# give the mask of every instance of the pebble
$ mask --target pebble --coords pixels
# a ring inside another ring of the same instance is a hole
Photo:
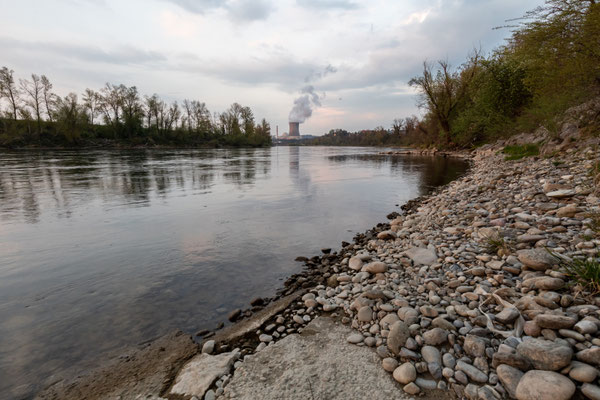
[[[213,340],[208,340],[203,344],[201,352],[204,354],[212,354],[214,350],[215,345],[215,341]]]
[[[573,353],[569,345],[564,343],[540,339],[532,339],[523,341],[517,348],[517,353],[530,361],[534,368],[553,371],[558,370],[570,364]]]
[[[507,391],[512,398],[516,398],[516,393],[517,387],[524,373],[518,369],[511,366],[504,364],[500,364],[496,369],[498,377],[503,386]]]
[[[402,321],[396,321],[391,327],[389,334],[387,339],[388,347],[392,353],[398,355],[402,346],[406,343],[407,339],[410,337],[410,333],[408,327],[406,323]]]
[[[414,381],[417,377],[417,372],[415,368],[412,363],[406,362],[396,368],[393,372],[393,378],[398,382],[402,384],[407,384]],[[421,385],[418,386],[422,387]]]
[[[593,367],[587,364],[582,363],[574,361],[571,365],[571,368],[569,372],[569,376],[573,379],[579,382],[591,383],[595,380],[598,375],[598,371]]]
[[[560,400],[567,400],[571,398],[575,392],[575,384],[568,378],[558,373],[550,371],[532,370],[525,373],[520,380],[516,390],[516,398],[519,400],[541,400],[545,399]]]
[[[361,343],[364,339],[363,335],[358,333],[354,333],[356,334],[350,334],[352,335],[348,336],[347,340],[349,343],[356,344]]]
[[[588,398],[592,400],[600,400],[600,387],[598,386],[587,383],[586,383],[581,386],[581,392]]]
[[[488,376],[484,373],[472,365],[468,364],[461,360],[459,360],[456,365],[456,369],[463,372],[472,380],[476,382],[484,383],[488,381]]]
[[[398,367],[398,362],[395,358],[387,357],[382,360],[382,365],[385,371],[392,372]]]

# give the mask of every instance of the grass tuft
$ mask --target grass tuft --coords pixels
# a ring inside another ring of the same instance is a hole
[[[596,259],[581,259],[567,260],[561,259],[561,265],[567,275],[575,283],[581,286],[584,291],[589,291],[592,296],[600,293],[600,262]]]
[[[485,251],[490,254],[499,254],[499,252],[506,254],[510,254],[510,248],[503,237],[498,235],[494,235],[494,236],[486,238]]]
[[[502,151],[506,155],[504,160],[519,160],[525,157],[535,156],[539,156],[539,146],[536,144],[527,144],[523,145],[510,145],[505,147]]]

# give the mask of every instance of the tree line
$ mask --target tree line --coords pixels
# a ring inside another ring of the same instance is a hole
[[[177,101],[168,103],[155,94],[151,96],[142,96],[135,86],[116,85],[108,83],[100,90],[86,89],[80,98],[74,92],[62,97],[53,92],[53,85],[45,75],[32,74],[30,79],[15,79],[14,71],[3,66],[0,70],[0,146],[52,145],[135,145],[236,146],[263,146],[271,144],[270,125],[264,118],[257,123],[250,107],[234,103],[225,112],[212,114],[203,102],[185,99],[180,105]]]
[[[486,56],[478,49],[472,51],[463,64],[454,68],[446,61],[424,62],[422,74],[411,79],[409,84],[419,91],[418,105],[425,112],[422,118],[395,119],[390,129],[381,128],[351,133],[341,130],[333,130],[323,137],[315,140],[314,144],[353,145],[405,145],[451,147],[470,147],[513,134],[531,131],[543,126],[552,133],[558,134],[559,116],[567,109],[600,94],[600,4],[595,0],[547,0],[543,5],[510,22],[511,35],[504,44]],[[596,119],[600,126],[600,115]]]
[[[415,116],[394,119],[391,128],[388,129],[381,126],[371,129],[352,132],[342,129],[333,129],[323,136],[308,141],[307,144],[316,145],[347,146],[409,146],[418,142],[422,144],[432,144],[436,142],[436,138],[429,135],[423,128],[420,120]]]

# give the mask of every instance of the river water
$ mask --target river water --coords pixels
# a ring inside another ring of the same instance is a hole
[[[190,333],[224,322],[232,309],[246,307],[255,296],[272,296],[286,277],[302,269],[295,257],[317,255],[324,247],[340,248],[340,242],[385,220],[386,215],[408,200],[455,179],[467,169],[466,163],[454,159],[379,155],[381,148],[275,147],[267,149],[96,151],[42,151],[0,152],[0,398],[29,398],[40,389],[66,375],[81,372],[123,349],[179,328]]]

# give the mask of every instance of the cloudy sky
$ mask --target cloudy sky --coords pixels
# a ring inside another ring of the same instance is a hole
[[[393,119],[417,113],[414,92],[407,85],[408,80],[419,73],[423,60],[447,59],[454,65],[459,64],[474,46],[489,51],[502,42],[509,32],[491,29],[541,4],[542,0],[20,0],[0,0],[2,19],[0,26],[0,66],[9,66],[20,79],[31,73],[47,74],[59,94],[80,93],[87,87],[98,89],[106,82],[134,85],[144,94],[156,93],[169,100],[197,99],[206,102],[211,111],[222,111],[235,101],[253,108],[257,119],[264,117],[282,132],[287,130],[288,116],[295,100],[306,86],[312,85],[322,104],[301,127],[302,133],[322,134],[333,128],[356,130],[382,126],[389,127]]]

